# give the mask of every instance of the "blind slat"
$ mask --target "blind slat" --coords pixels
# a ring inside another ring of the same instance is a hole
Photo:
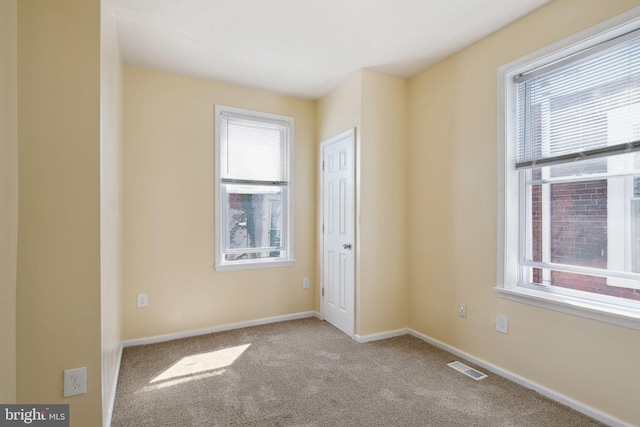
[[[577,62],[583,58],[588,58],[595,55],[599,52],[609,50],[609,48],[625,42],[629,40],[637,38],[640,30],[635,30],[629,33],[625,34],[618,37],[600,44],[593,46],[583,51],[577,52],[573,55],[566,57],[543,66],[529,71],[515,77],[516,83],[520,83],[533,78],[541,74],[549,73],[555,69],[563,67],[567,64]]]
[[[520,169],[542,165],[556,164],[638,150],[638,126],[640,122],[640,31],[636,31],[560,61],[516,77],[518,100],[518,141],[516,167]]]
[[[221,178],[226,181],[263,182],[282,183],[288,180],[286,165],[287,165],[288,139],[289,132],[288,123],[273,120],[258,118],[248,118],[230,113],[223,112],[220,119],[221,133],[221,148],[222,164]]]

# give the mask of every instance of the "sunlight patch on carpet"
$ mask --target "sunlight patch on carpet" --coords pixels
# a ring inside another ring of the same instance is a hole
[[[138,391],[142,392],[154,390],[218,375],[224,372],[224,369],[232,364],[248,349],[251,344],[247,344],[184,357],[173,365],[151,380],[148,386]]]
[[[226,369],[221,369],[212,372],[208,372],[200,374],[187,376],[154,384],[145,387],[135,392],[137,393],[147,392],[161,389],[194,381],[208,378],[220,375],[224,373]]]

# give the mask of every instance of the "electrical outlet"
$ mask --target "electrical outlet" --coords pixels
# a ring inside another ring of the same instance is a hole
[[[64,397],[68,397],[81,394],[85,394],[87,391],[87,367],[81,367],[72,369],[64,370]]]
[[[309,277],[304,277],[303,280],[303,288],[305,289],[309,289],[310,287],[310,281]]]
[[[497,313],[496,316],[496,331],[506,334],[508,334],[508,316],[501,314]]]
[[[466,318],[467,316],[467,309],[466,304],[459,304],[458,309],[458,313],[459,317]]]
[[[148,294],[144,293],[140,293],[138,294],[137,295],[137,307],[141,308],[142,307],[147,307],[148,305]]]

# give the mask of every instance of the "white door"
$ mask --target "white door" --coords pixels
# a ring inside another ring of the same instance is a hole
[[[322,314],[324,319],[350,336],[354,338],[354,320],[355,316],[354,291],[354,225],[355,210],[354,172],[355,166],[354,154],[355,128],[324,142],[321,146],[322,156],[322,229]]]

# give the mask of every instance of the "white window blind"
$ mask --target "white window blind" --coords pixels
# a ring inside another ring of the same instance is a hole
[[[282,184],[288,182],[287,169],[287,157],[289,140],[289,123],[254,117],[248,118],[226,112],[221,114],[220,122],[222,167],[221,176],[223,182],[274,184]]]
[[[640,102],[640,31],[637,30],[586,50],[559,61],[517,76],[518,120],[517,169],[555,164],[640,150],[640,141],[634,140],[633,123],[638,123],[637,110],[631,106]],[[614,141],[607,133],[607,113],[613,109],[622,114],[620,129],[626,130],[617,134]]]

